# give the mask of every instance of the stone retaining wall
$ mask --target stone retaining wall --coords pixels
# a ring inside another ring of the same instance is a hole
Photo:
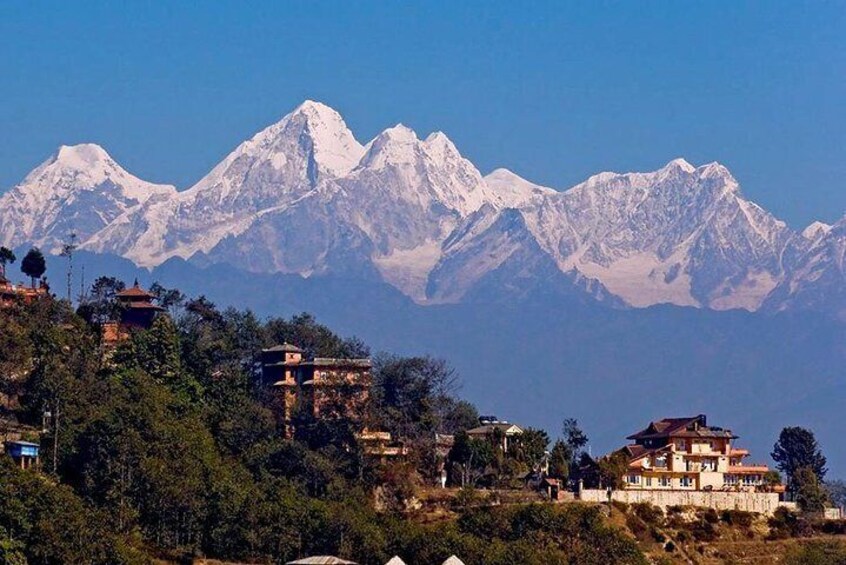
[[[670,506],[690,506],[710,508],[717,510],[740,510],[759,513],[768,516],[773,514],[780,504],[778,493],[703,491],[652,490],[615,490],[611,492],[611,500],[629,504],[646,502],[664,509]],[[604,490],[592,489],[584,489],[579,494],[579,500],[590,502],[608,502],[608,492]]]

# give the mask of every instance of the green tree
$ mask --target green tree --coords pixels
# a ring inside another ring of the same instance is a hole
[[[791,480],[791,484],[796,497],[796,501],[798,505],[803,511],[814,512],[823,512],[827,499],[826,491],[821,484],[814,469],[810,467],[801,467],[794,472]]]
[[[846,482],[839,479],[826,481],[824,487],[829,499],[835,507],[842,508],[846,508]]]
[[[159,282],[154,282],[149,289],[151,293],[157,298],[159,306],[168,310],[172,317],[178,314],[186,300],[185,296],[179,289],[169,289],[163,286]]]
[[[542,463],[546,456],[548,444],[550,440],[548,435],[544,430],[532,428],[526,428],[523,434],[516,437],[509,448],[516,459],[526,464],[528,468],[534,471],[539,471]]]
[[[813,470],[819,482],[822,482],[827,471],[825,458],[812,431],[799,427],[786,427],[781,432],[778,439],[773,448],[771,456],[776,463],[778,469],[784,473],[791,481],[796,471],[802,468],[809,468]]]
[[[472,439],[464,431],[455,435],[454,442],[447,459],[458,467],[461,486],[474,485],[483,476],[488,465],[494,461],[495,457],[494,449],[489,441]]]
[[[16,262],[16,257],[13,251],[5,247],[0,247],[0,280],[6,279],[6,265]]]
[[[43,253],[37,247],[33,247],[26,255],[21,262],[21,271],[27,276],[31,278],[32,287],[35,288],[35,280],[43,276],[46,271],[46,262]]]
[[[569,479],[570,471],[570,467],[572,460],[572,454],[569,447],[564,441],[559,439],[555,443],[550,453],[549,472],[550,476],[561,479],[564,483]]]
[[[602,486],[617,489],[623,488],[623,478],[628,468],[628,457],[622,449],[609,455],[602,457],[597,460]]]
[[[466,407],[459,407],[451,396],[455,392],[457,379],[454,369],[442,360],[429,357],[413,357],[409,358],[384,354],[377,357],[374,363],[372,397],[375,426],[390,432],[396,436],[415,440],[425,435],[449,432],[445,428],[464,418],[454,411],[457,409],[466,411]]]
[[[84,296],[78,309],[78,314],[89,323],[98,326],[110,321],[116,321],[120,319],[122,307],[115,295],[125,289],[125,283],[117,278],[108,276],[100,276],[93,282],[88,293]]]

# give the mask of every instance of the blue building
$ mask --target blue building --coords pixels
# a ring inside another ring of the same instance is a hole
[[[16,463],[22,469],[27,469],[33,466],[38,466],[40,462],[39,454],[40,448],[39,444],[19,440],[17,441],[7,441],[4,443],[5,451]]]

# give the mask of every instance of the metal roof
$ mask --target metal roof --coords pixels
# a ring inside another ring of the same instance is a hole
[[[303,353],[304,350],[290,343],[284,342],[283,344],[274,346],[263,350],[265,352],[280,352]]]
[[[286,565],[357,565],[355,562],[346,560],[332,556],[312,556],[297,560],[288,562]]]

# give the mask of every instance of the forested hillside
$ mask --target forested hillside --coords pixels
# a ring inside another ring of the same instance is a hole
[[[333,553],[365,563],[382,563],[396,553],[411,563],[436,563],[454,553],[469,563],[643,563],[643,558],[632,539],[606,522],[598,508],[578,505],[562,507],[534,505],[488,509],[461,507],[438,521],[423,523],[404,503],[426,477],[426,462],[411,456],[408,461],[385,465],[365,458],[348,423],[341,419],[314,426],[306,437],[284,440],[274,410],[273,395],[256,384],[257,356],[263,347],[286,341],[299,344],[311,356],[354,357],[372,353],[359,339],[340,337],[307,315],[261,320],[249,312],[219,309],[205,298],[187,300],[176,290],[155,288],[168,313],[109,352],[101,344],[100,325],[112,315],[110,297],[120,281],[100,279],[87,302],[75,313],[65,301],[46,298],[0,310],[0,372],[3,389],[2,425],[28,425],[41,444],[41,469],[19,470],[8,457],[0,457],[0,560],[9,563],[146,563],[155,557],[173,560],[202,555],[222,559],[278,563],[308,554]],[[455,375],[446,363],[431,358],[408,358],[375,354],[372,416],[381,427],[418,445],[435,432],[452,433],[472,425],[476,408],[454,397]]]

